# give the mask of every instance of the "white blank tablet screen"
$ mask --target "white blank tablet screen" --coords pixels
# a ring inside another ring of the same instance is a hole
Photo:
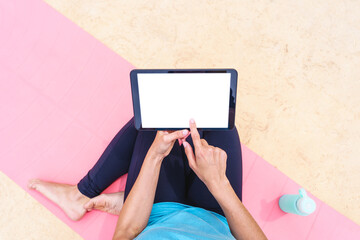
[[[138,83],[141,119],[143,128],[189,128],[189,118],[194,118],[198,128],[228,128],[230,88],[231,73],[156,73],[144,74],[138,73]]]

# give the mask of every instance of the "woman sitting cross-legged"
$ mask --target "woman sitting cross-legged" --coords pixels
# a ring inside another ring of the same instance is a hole
[[[242,163],[240,142],[236,128],[228,131],[197,131],[195,120],[190,120],[191,139],[184,141],[190,130],[183,130],[171,132],[165,131],[137,131],[134,126],[134,122],[132,118],[119,132],[113,139],[94,166],[82,180],[76,185],[70,185],[43,181],[35,179],[29,181],[29,187],[40,192],[61,207],[72,220],[79,220],[88,211],[96,209],[115,214],[119,216],[113,239],[235,239],[266,239],[265,235],[242,203]],[[101,194],[108,186],[125,173],[129,173],[124,193]],[[184,140],[183,147],[173,143],[179,139]]]

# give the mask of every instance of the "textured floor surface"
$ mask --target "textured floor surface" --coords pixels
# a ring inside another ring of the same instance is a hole
[[[353,1],[304,1],[300,2],[276,1],[259,1],[253,2],[221,1],[185,1],[175,4],[171,1],[70,1],[48,0],[49,4],[139,68],[234,67],[239,71],[239,93],[237,113],[237,124],[242,142],[316,196],[360,225],[360,164],[358,160],[360,153],[360,98],[359,93],[360,57],[360,3]],[[0,239],[77,239],[75,234],[4,176],[0,174],[0,183],[1,201],[1,213],[0,222],[10,224],[10,228],[0,231]],[[24,231],[17,231],[18,225],[25,226]],[[33,217],[23,210],[31,209]]]

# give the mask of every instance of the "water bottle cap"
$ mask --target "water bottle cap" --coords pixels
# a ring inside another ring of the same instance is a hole
[[[308,215],[314,212],[316,208],[316,204],[314,200],[308,197],[304,189],[301,189],[300,191],[300,195],[302,196],[297,202],[297,207],[300,212],[304,214]]]

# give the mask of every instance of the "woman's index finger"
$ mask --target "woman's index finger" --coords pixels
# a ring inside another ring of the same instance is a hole
[[[194,120],[195,119],[190,119],[190,127],[191,135],[195,148],[197,148],[201,147],[202,144],[201,143],[200,136],[196,126],[196,124]]]

